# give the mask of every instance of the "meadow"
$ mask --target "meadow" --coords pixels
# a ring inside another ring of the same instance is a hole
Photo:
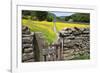
[[[45,38],[48,42],[49,43],[51,43],[55,41],[57,37],[56,33],[53,31],[54,25],[54,23],[53,22],[43,21],[35,21],[26,19],[22,19],[22,25],[27,26],[29,27],[30,31],[35,32],[42,32],[43,33]],[[91,27],[87,24],[77,23],[68,23],[60,22],[56,22],[56,26],[57,32],[58,32],[64,28],[71,28],[76,27],[83,28],[87,28]]]

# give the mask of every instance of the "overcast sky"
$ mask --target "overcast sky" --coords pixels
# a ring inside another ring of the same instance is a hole
[[[50,12],[56,15],[57,16],[69,16],[75,13],[69,12]]]

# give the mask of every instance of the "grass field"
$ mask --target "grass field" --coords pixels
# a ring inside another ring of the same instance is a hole
[[[34,21],[30,20],[22,19],[22,25],[28,26],[31,31],[36,32],[43,32],[45,38],[47,39],[48,43],[51,43],[55,41],[57,36],[56,35],[56,34],[53,30],[53,25],[54,27],[53,22],[41,21]],[[56,22],[56,25],[57,31],[63,30],[62,29],[67,27],[70,28],[74,27],[87,28],[90,26],[86,24],[72,23],[66,23],[60,22]]]

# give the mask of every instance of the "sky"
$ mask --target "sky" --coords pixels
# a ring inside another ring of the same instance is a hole
[[[69,12],[50,12],[56,15],[57,16],[69,16],[75,13]]]

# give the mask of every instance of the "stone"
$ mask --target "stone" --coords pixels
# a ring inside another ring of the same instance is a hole
[[[28,53],[33,52],[33,48],[26,48],[25,50],[24,48],[24,53]]]
[[[32,62],[36,61],[32,58],[32,59],[27,60],[24,62]]]
[[[32,48],[34,46],[31,44],[22,44],[22,48]]]
[[[22,61],[26,61],[31,59],[35,57],[34,56],[33,52],[29,53],[23,53],[22,58],[23,56]]]

